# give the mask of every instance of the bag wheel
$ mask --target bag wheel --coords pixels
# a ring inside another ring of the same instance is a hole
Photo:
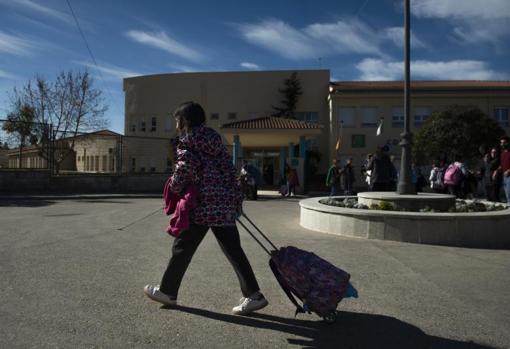
[[[335,323],[337,319],[337,312],[338,311],[335,310],[331,311],[323,317],[323,319],[326,323],[331,324]]]

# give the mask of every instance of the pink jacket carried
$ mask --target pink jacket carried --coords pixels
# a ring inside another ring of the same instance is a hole
[[[165,206],[164,211],[166,215],[172,215],[172,216],[166,229],[167,233],[175,237],[179,236],[182,231],[188,229],[190,225],[190,212],[198,206],[198,199],[199,191],[197,185],[191,185],[187,186],[182,195],[183,196],[176,194],[170,190],[170,184],[171,178],[169,178],[164,187],[163,197]]]

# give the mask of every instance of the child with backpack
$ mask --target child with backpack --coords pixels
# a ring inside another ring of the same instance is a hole
[[[445,186],[444,182],[445,168],[444,166],[441,166],[439,162],[434,162],[430,174],[429,178],[430,186],[433,192],[440,194],[445,193]]]
[[[231,310],[235,315],[245,315],[268,306],[268,302],[261,292],[254,273],[241,245],[239,233],[236,224],[236,218],[242,211],[242,196],[233,163],[220,135],[213,129],[205,126],[205,112],[199,104],[194,102],[185,102],[174,111],[176,127],[180,134],[178,140],[179,150],[175,170],[167,183],[168,190],[181,197],[188,187],[195,185],[198,191],[198,203],[189,214],[189,228],[180,232],[173,242],[172,255],[159,285],[149,284],[145,286],[144,293],[152,300],[169,306],[176,305],[178,293],[182,280],[195,252],[208,231],[211,229],[237,276],[243,296],[240,300],[240,304]]]
[[[455,161],[449,165],[446,169],[444,177],[444,184],[448,193],[455,196],[460,198],[464,198],[463,183],[468,174],[464,164],[459,161]]]

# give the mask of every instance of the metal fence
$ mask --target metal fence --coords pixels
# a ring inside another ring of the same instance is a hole
[[[0,120],[0,169],[19,170],[49,170],[52,174],[61,175],[69,175],[84,174],[95,175],[165,173],[171,172],[173,157],[169,138],[153,136],[155,137],[126,136],[107,130],[70,133],[56,129],[51,125],[34,123],[29,125],[38,132],[27,133],[23,136],[23,125],[28,124],[23,122],[13,122],[6,120]]]

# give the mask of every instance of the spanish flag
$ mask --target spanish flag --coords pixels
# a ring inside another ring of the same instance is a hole
[[[381,135],[383,131],[383,124],[384,118],[381,117],[379,123],[376,133],[377,136]]]

